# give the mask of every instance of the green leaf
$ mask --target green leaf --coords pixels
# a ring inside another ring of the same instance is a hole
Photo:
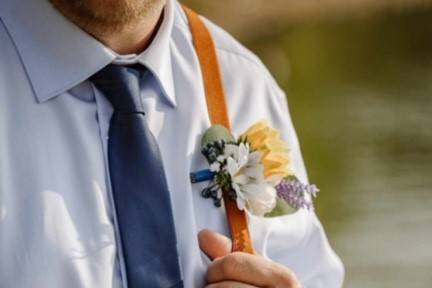
[[[291,206],[282,199],[278,197],[277,200],[276,207],[270,212],[265,215],[266,218],[270,218],[275,217],[287,215],[295,213],[298,209],[296,209]]]
[[[294,175],[289,175],[285,177],[284,180],[291,181],[295,181],[300,182],[298,178]]]
[[[209,128],[206,131],[203,136],[201,143],[202,147],[204,147],[208,144],[221,140],[225,141],[227,143],[231,142],[235,142],[235,139],[228,129],[221,125],[214,125]]]

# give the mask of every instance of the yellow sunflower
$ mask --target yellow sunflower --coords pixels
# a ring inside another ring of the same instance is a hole
[[[293,172],[290,167],[291,161],[289,151],[290,151],[287,143],[282,140],[278,131],[270,127],[269,126],[266,120],[262,120],[251,126],[245,133],[240,136],[241,141],[246,141],[250,146],[252,150],[259,151],[261,155],[262,162],[264,169],[264,174],[266,178],[272,181],[279,181],[286,176],[293,175]]]

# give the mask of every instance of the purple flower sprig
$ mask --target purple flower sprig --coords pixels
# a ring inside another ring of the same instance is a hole
[[[319,190],[316,185],[311,185],[302,183],[296,179],[284,179],[275,187],[277,192],[278,197],[282,199],[295,209],[303,208],[309,210],[314,210],[312,199],[315,198]]]

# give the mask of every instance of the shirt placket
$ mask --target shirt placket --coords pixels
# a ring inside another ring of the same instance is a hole
[[[97,107],[97,120],[99,125],[100,137],[103,149],[105,169],[106,189],[109,211],[107,211],[114,227],[116,244],[116,255],[115,272],[118,273],[123,288],[127,288],[126,268],[124,258],[123,250],[122,250],[120,233],[117,219],[116,208],[115,208],[110,177],[108,155],[108,136],[110,121],[113,111],[110,105],[103,95],[92,85],[92,89]]]

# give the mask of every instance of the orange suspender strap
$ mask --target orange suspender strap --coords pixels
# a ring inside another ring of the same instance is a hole
[[[207,104],[210,120],[213,125],[219,124],[225,126],[230,131],[231,127],[228,114],[220,69],[216,53],[215,45],[209,31],[199,15],[187,7],[183,7],[188,19],[190,28],[192,33],[193,43],[199,60],[203,78]],[[255,254],[249,231],[245,212],[238,209],[236,202],[231,199],[224,190],[223,198],[233,245],[232,250],[233,252],[237,251]]]

